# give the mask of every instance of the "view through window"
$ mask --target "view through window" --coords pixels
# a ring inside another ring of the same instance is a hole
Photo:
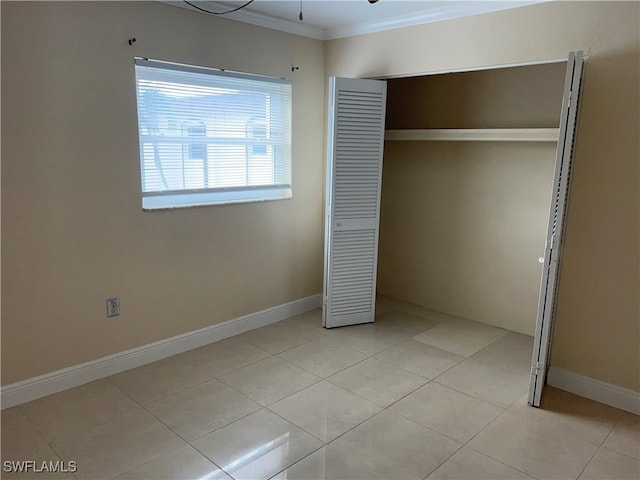
[[[143,208],[150,209],[291,198],[291,84],[288,80],[136,58],[136,76]]]

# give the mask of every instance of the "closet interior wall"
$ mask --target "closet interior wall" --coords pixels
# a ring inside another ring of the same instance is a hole
[[[540,258],[544,250],[556,148],[556,142],[472,141],[386,141],[384,151],[378,269],[378,293],[454,315],[529,335],[534,334],[541,274]],[[394,79],[388,81],[386,129],[501,128],[558,128],[566,63],[558,63]]]

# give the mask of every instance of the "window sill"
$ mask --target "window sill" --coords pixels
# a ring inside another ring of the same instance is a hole
[[[216,205],[270,201],[277,200],[283,200],[292,198],[292,191],[290,187],[274,187],[272,188],[260,188],[235,191],[227,191],[183,192],[178,192],[154,194],[147,194],[142,197],[142,206],[143,210],[152,210],[195,207],[199,206]]]

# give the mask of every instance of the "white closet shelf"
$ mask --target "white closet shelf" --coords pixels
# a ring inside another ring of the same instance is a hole
[[[538,142],[557,142],[559,133],[559,128],[515,128],[511,129],[417,129],[385,130],[385,140],[392,141],[515,141]]]

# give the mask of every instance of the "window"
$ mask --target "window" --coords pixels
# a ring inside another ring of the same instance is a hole
[[[288,80],[136,58],[136,77],[143,209],[154,209],[291,198],[291,84]]]

